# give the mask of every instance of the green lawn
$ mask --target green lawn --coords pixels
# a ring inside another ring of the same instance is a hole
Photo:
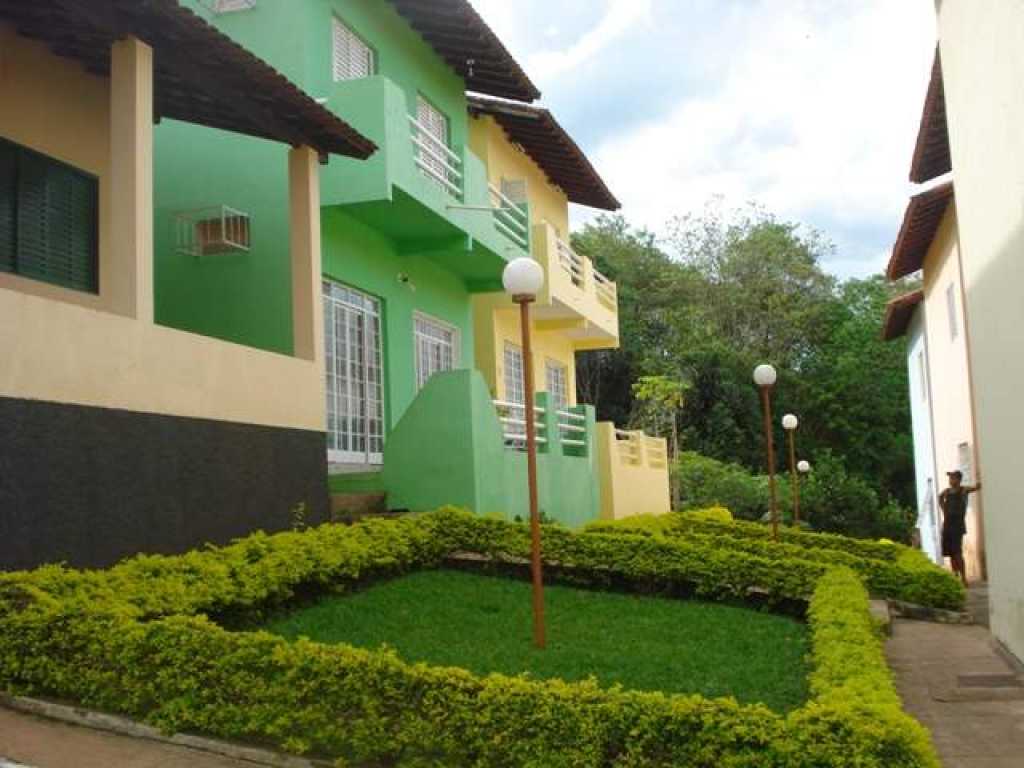
[[[574,680],[594,676],[603,684],[619,683],[628,688],[718,696],[731,695],[744,703],[763,702],[780,712],[799,706],[806,698],[806,655],[809,649],[806,627],[796,620],[728,605],[595,592],[557,586],[545,588],[548,646],[543,652],[532,648],[530,586],[527,582],[448,571],[429,571],[406,576],[349,596],[331,598],[270,623],[267,630],[291,639],[302,636],[325,643],[342,642],[371,649],[388,644],[404,659],[465,668],[477,673],[530,673],[536,677]]]

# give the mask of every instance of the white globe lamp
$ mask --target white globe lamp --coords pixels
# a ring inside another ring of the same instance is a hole
[[[508,263],[503,272],[502,280],[505,291],[513,297],[535,297],[544,284],[544,272],[540,264],[532,258],[520,257]]]
[[[773,386],[777,379],[777,373],[775,368],[769,364],[761,364],[754,369],[753,378],[756,385],[761,388]]]
[[[798,471],[806,475],[811,469],[809,462],[805,460],[798,461],[797,467]]]
[[[798,426],[798,418],[793,414],[785,414],[782,419],[782,424],[783,428],[790,431],[795,430]]]

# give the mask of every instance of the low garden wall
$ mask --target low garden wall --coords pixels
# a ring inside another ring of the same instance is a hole
[[[938,768],[927,732],[900,708],[860,576],[847,566],[793,559],[786,563],[740,550],[634,534],[575,534],[550,526],[544,532],[545,559],[571,569],[575,578],[593,586],[635,583],[716,598],[745,597],[753,589],[773,600],[806,601],[812,644],[811,700],[787,716],[736,701],[603,688],[592,682],[567,683],[497,675],[478,677],[463,670],[405,663],[390,652],[282,639],[265,632],[233,631],[223,628],[315,592],[351,590],[371,580],[438,565],[459,551],[495,558],[520,558],[528,543],[526,527],[445,510],[418,516],[272,535],[256,534],[234,544],[173,557],[141,556],[104,571],[81,572],[57,567],[0,575],[0,687],[9,693],[51,696],[143,719],[166,729],[251,741],[333,758],[342,766],[604,766],[622,768],[654,766]]]

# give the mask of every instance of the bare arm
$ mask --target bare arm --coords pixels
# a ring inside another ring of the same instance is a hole
[[[982,486],[980,482],[979,482],[974,485],[963,486],[964,491],[969,494],[978,491],[980,491]]]

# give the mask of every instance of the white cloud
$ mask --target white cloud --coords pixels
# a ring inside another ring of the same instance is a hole
[[[608,0],[608,5],[604,15],[593,28],[584,33],[568,48],[555,51],[540,51],[530,56],[527,61],[527,71],[543,83],[548,80],[573,71],[599,53],[639,22],[650,17],[651,9],[651,0]]]
[[[934,43],[934,14],[930,0],[873,0],[869,2],[804,0],[763,0],[747,5],[708,33],[719,36],[724,76],[705,96],[686,98],[660,116],[619,135],[612,135],[590,152],[632,222],[659,230],[671,215],[699,210],[710,196],[721,194],[730,205],[756,200],[778,214],[811,223],[827,220],[848,229],[899,220],[908,189],[906,178]],[[863,272],[877,267],[879,244],[839,242],[840,250],[863,248]],[[858,271],[852,262],[834,264],[845,273]]]

